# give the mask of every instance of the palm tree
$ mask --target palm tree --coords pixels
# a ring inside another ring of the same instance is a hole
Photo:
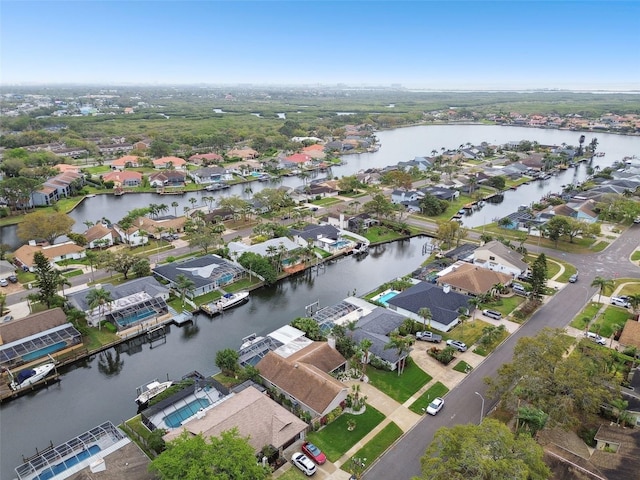
[[[4,311],[5,303],[6,305],[7,295],[5,294],[0,292],[0,315],[2,315]]]
[[[111,292],[102,288],[95,288],[88,293],[86,299],[89,307],[92,311],[98,307],[98,317],[99,319],[104,316],[104,310],[113,300]],[[98,324],[101,329],[101,323],[99,320]]]
[[[433,316],[431,311],[428,307],[424,307],[419,309],[418,314],[423,320],[423,326],[425,330],[427,329],[426,324],[427,320],[429,323],[429,329],[431,329],[431,321]]]
[[[173,201],[171,205],[174,209],[174,216],[177,217],[178,217],[177,212],[177,208],[179,205],[179,203],[175,201]]]
[[[58,277],[56,281],[57,282],[57,286],[61,288],[63,298],[65,295],[65,290],[64,292],[65,285],[69,287],[73,285],[70,282],[67,277],[63,276],[62,274],[58,274]]]
[[[395,348],[397,352],[398,360],[398,377],[403,372],[405,365],[406,361],[406,357],[405,353],[408,352],[412,342],[410,338],[404,337],[397,335],[393,335],[388,343],[384,347],[385,351],[387,349]]]
[[[472,297],[468,302],[468,303],[472,308],[473,306],[473,313],[472,320],[475,320],[475,315],[476,311],[480,308],[483,302],[481,297],[477,296],[476,297]]]
[[[180,292],[182,304],[184,308],[186,292],[191,291],[195,288],[195,283],[191,279],[187,277],[183,274],[176,275],[175,288]]]
[[[640,306],[640,293],[630,294],[628,301],[632,308],[633,312],[637,314]]]
[[[599,298],[598,303],[601,303],[601,296],[606,293],[610,291],[614,288],[614,281],[611,279],[606,279],[600,276],[595,277],[590,286],[593,287],[597,287],[599,290]]]
[[[369,359],[369,349],[373,344],[371,340],[367,338],[365,338],[360,341],[359,347],[363,354],[362,367],[363,376],[366,372],[366,367],[368,363]]]

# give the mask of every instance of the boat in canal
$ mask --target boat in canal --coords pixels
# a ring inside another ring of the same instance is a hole
[[[166,390],[173,385],[173,381],[160,382],[156,379],[151,382],[143,386],[137,388],[136,393],[137,393],[136,402],[139,406],[145,405],[153,398]]]
[[[12,379],[9,387],[14,391],[19,391],[24,388],[31,386],[42,380],[50,374],[54,370],[56,365],[54,361],[46,363],[30,369],[26,369],[21,371],[14,377],[8,369],[7,371]]]
[[[212,316],[241,304],[249,299],[249,291],[240,291],[238,292],[225,294],[216,301],[201,305],[201,310]]]

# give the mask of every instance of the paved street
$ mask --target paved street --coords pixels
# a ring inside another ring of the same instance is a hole
[[[512,359],[514,346],[520,338],[534,335],[544,327],[563,328],[578,314],[588,300],[596,293],[596,289],[589,286],[595,276],[599,275],[607,278],[619,277],[640,278],[640,268],[629,261],[630,254],[637,248],[640,241],[640,226],[634,224],[603,252],[591,255],[562,254],[562,259],[575,265],[580,270],[580,280],[575,284],[569,284],[555,295],[533,315],[529,321],[520,328],[470,373],[447,395],[445,408],[437,417],[424,417],[383,456],[367,472],[363,478],[372,480],[391,478],[402,480],[420,475],[420,460],[438,428],[463,423],[479,423],[482,400],[475,392],[485,396],[485,414],[495,406],[496,400],[488,398],[483,378],[496,376],[498,368]],[[548,251],[549,255],[558,256],[558,252]],[[527,246],[531,252],[540,250]]]

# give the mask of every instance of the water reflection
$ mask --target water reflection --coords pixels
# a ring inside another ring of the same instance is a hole
[[[120,360],[120,354],[118,350],[114,349],[101,352],[98,356],[98,370],[107,377],[112,376],[119,374],[122,370],[124,366],[124,360]]]

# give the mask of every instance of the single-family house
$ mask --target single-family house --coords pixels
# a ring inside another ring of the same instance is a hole
[[[397,167],[401,169],[408,171],[414,168],[421,172],[425,172],[429,170],[433,165],[433,160],[426,157],[416,157],[412,160],[402,162],[398,162]]]
[[[247,276],[246,272],[243,268],[216,255],[211,254],[196,258],[184,260],[160,266],[156,266],[153,270],[154,274],[160,278],[168,282],[171,287],[175,287],[178,275],[183,275],[189,279],[194,283],[194,288],[186,294],[191,297],[196,297],[212,291],[227,284],[231,283]]]
[[[304,421],[275,402],[264,393],[252,386],[248,386],[239,392],[235,393],[206,411],[206,413],[191,420],[180,427],[167,433],[163,438],[166,443],[180,436],[185,429],[192,435],[202,434],[206,438],[214,436],[218,437],[223,432],[236,428],[240,436],[248,438],[249,443],[257,454],[266,446],[272,446],[281,453],[288,447],[297,441],[305,438],[305,433],[308,426]]]
[[[75,348],[82,347],[82,334],[67,320],[66,315],[61,308],[54,308],[49,310],[31,314],[26,317],[0,323],[0,372],[5,368],[12,369],[44,357],[48,354],[54,355],[63,351],[68,352]],[[46,350],[42,346],[47,346]]]
[[[14,262],[19,267],[33,272],[35,267],[33,258],[36,252],[40,252],[53,264],[62,260],[75,259],[80,259],[86,256],[85,248],[77,245],[72,241],[57,244],[44,246],[35,244],[35,242],[31,242],[18,248],[14,253]]]
[[[449,285],[452,290],[465,294],[475,295],[473,296],[489,293],[495,286],[499,284],[507,286],[512,282],[513,278],[511,275],[487,269],[463,261],[459,261],[440,272],[437,277],[436,284],[442,287]]]
[[[149,237],[148,232],[138,225],[132,225],[126,229],[121,226],[117,224],[114,224],[113,227],[122,242],[128,244],[132,246],[136,246],[143,245],[149,242]]]
[[[294,229],[290,229],[291,236],[296,243],[304,248],[307,244],[311,244],[317,247],[325,250],[329,250],[331,245],[335,245],[339,240],[340,236],[340,232],[336,227],[329,225],[315,225],[311,224],[305,226],[302,230]]]
[[[470,311],[469,301],[470,297],[454,291],[448,286],[441,287],[427,282],[420,282],[387,300],[388,308],[403,316],[410,318],[419,323],[424,321],[419,314],[420,308],[429,308],[432,314],[431,326],[446,333],[459,323],[459,314],[458,309],[462,307]]]
[[[228,151],[226,155],[229,158],[235,157],[240,158],[243,160],[249,160],[253,159],[258,158],[260,154],[255,150],[249,147],[244,147],[240,149],[235,148]]]
[[[112,169],[123,170],[126,168],[134,168],[140,166],[139,161],[139,157],[135,155],[126,155],[112,161],[111,166]]]
[[[349,230],[357,233],[360,232],[365,232],[369,228],[380,223],[378,219],[374,218],[368,213],[362,213],[352,217],[347,220],[347,230]]]
[[[87,240],[87,248],[91,249],[98,248],[104,248],[112,246],[114,244],[118,234],[111,228],[103,224],[99,223],[94,225],[84,232],[84,235]]]
[[[323,145],[319,144],[315,144],[303,148],[302,151],[303,154],[307,155],[313,159],[318,160],[322,160],[326,157],[326,153]]]
[[[172,156],[166,156],[168,157],[163,157],[153,160],[154,168],[159,169],[184,169],[187,162],[183,159],[178,157]]]
[[[625,324],[619,338],[619,342],[621,346],[628,347],[632,347],[640,349],[640,321],[634,321],[628,320]]]
[[[297,153],[284,158],[281,160],[280,164],[282,168],[300,168],[311,165],[313,161],[313,159],[310,155],[301,153]]]
[[[419,190],[424,195],[428,194],[433,196],[440,200],[451,201],[459,197],[459,191],[454,189],[444,187],[434,186],[425,187]]]
[[[260,243],[250,245],[240,242],[230,241],[227,246],[232,258],[239,258],[246,252],[257,254],[266,257],[271,257],[274,247],[279,255],[280,262],[286,267],[291,267],[292,265],[303,261],[302,256],[293,261],[294,253],[301,250],[302,246],[287,237],[280,237],[267,240]]]
[[[368,339],[372,343],[368,351],[370,356],[365,360],[369,363],[372,355],[387,363],[391,370],[395,370],[401,362],[409,356],[411,349],[401,352],[396,349],[385,348],[390,341],[392,332],[397,331],[405,320],[406,317],[387,309],[380,307],[375,307],[372,311],[358,319],[355,330],[351,334],[355,343],[360,344],[364,339]]]
[[[142,181],[142,173],[135,171],[126,170],[122,171],[114,171],[104,174],[102,178],[104,182],[113,182],[114,187],[137,187],[141,185]]]
[[[138,141],[133,144],[133,150],[140,151],[142,152],[147,150],[150,148],[151,142],[147,141]]]
[[[277,350],[268,352],[256,365],[264,384],[282,393],[296,406],[309,413],[315,418],[321,418],[340,406],[346,400],[348,392],[347,386],[329,374],[345,367],[346,361],[343,356],[326,342],[314,342],[288,356],[281,356]]]
[[[189,176],[193,179],[194,183],[199,184],[208,184],[218,182],[233,180],[233,174],[226,169],[226,168],[214,166],[205,167],[195,170],[189,172]]]
[[[175,170],[171,170],[165,169],[165,170],[155,173],[149,175],[149,182],[151,187],[176,186],[182,186],[185,184],[185,180],[186,176],[184,172]]]
[[[170,291],[168,287],[162,284],[152,276],[148,276],[131,280],[119,285],[103,284],[67,294],[68,303],[86,314],[88,323],[96,327],[101,320],[106,320],[114,324],[118,330],[122,330],[133,327],[151,319],[155,320],[168,314],[168,307],[166,303],[169,297]],[[107,305],[91,306],[87,299],[91,291],[98,288],[108,291],[112,300]]]
[[[500,272],[509,274],[516,277],[525,273],[528,269],[528,265],[522,260],[523,255],[510,248],[495,239],[479,247],[475,250],[473,263],[481,267]]]
[[[391,197],[391,202],[395,204],[403,204],[407,202],[415,202],[420,200],[424,196],[421,192],[414,190],[403,190],[397,189],[392,192]]]
[[[224,158],[220,155],[215,153],[205,153],[203,154],[196,154],[189,157],[189,162],[198,165],[204,165],[208,164],[221,162]]]

